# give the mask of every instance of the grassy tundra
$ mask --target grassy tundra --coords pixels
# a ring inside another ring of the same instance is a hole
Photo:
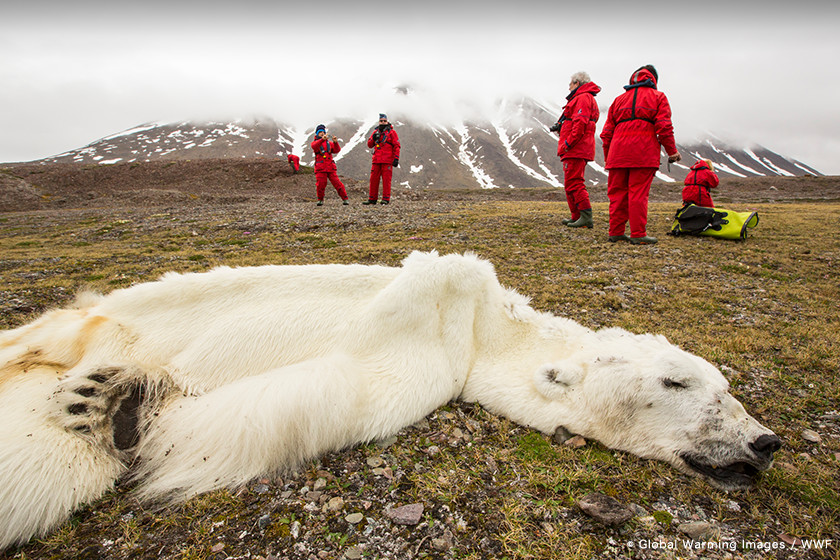
[[[211,207],[200,202],[170,206],[0,213],[0,329],[18,326],[50,307],[68,303],[81,287],[105,291],[152,279],[167,271],[203,271],[218,265],[353,263],[397,265],[411,250],[472,251],[494,263],[502,283],[532,297],[534,308],[570,317],[589,327],[619,326],[635,332],[653,332],[721,367],[746,410],[784,439],[775,465],[752,491],[726,495],[661,463],[645,461],[591,442],[578,449],[493,416],[474,405],[453,402],[392,440],[330,454],[292,477],[260,479],[238,493],[215,492],[163,510],[138,503],[126,485],[73,516],[72,521],[44,540],[0,554],[5,558],[342,558],[659,558],[671,557],[840,558],[840,244],[840,202],[751,204],[762,220],[746,242],[664,236],[676,206],[669,203],[652,204],[650,233],[661,239],[655,247],[606,243],[606,205],[595,204],[595,230],[571,230],[558,224],[568,211],[561,201],[512,201],[490,196],[470,200],[404,200],[385,208],[340,207],[334,200],[318,212],[310,202],[243,204]],[[575,504],[591,491],[606,494],[633,508],[637,516],[619,527],[606,527],[584,514]],[[401,525],[390,518],[388,508],[421,503],[424,511],[418,524]],[[737,550],[668,549],[691,538],[698,543],[737,543]],[[814,552],[799,542],[817,539],[828,547]]]

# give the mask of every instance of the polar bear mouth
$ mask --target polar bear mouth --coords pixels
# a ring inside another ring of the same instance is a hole
[[[712,482],[725,489],[732,489],[745,488],[753,486],[763,469],[750,462],[744,461],[739,461],[724,465],[710,465],[698,458],[688,454],[683,454],[681,457],[691,470],[707,478]]]

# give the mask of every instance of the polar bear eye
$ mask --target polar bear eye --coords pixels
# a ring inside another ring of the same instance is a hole
[[[662,381],[663,386],[670,389],[684,389],[688,387],[685,383],[669,378],[664,378]]]

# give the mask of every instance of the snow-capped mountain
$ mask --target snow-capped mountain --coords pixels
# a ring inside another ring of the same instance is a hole
[[[561,112],[560,107],[527,98],[500,101],[487,117],[451,123],[420,122],[409,115],[389,115],[403,145],[399,168],[395,174],[395,183],[404,188],[517,188],[562,186],[563,176],[561,162],[556,155],[557,135],[548,131]],[[284,159],[289,152],[299,155],[303,164],[312,165],[313,157],[309,146],[316,123],[305,129],[298,129],[268,117],[232,122],[187,122],[163,124],[146,124],[96,141],[84,147],[45,159],[51,162],[111,163],[177,159],[264,157]],[[734,148],[715,138],[696,143],[678,145],[684,160],[668,165],[664,156],[656,179],[667,182],[682,181],[691,165],[699,159],[712,159],[721,178],[738,177],[822,175],[804,163],[791,160],[762,147]],[[371,159],[365,142],[378,122],[372,118],[367,120],[341,119],[326,123],[329,135],[338,136],[342,149],[336,158],[340,174],[362,180],[368,177]],[[586,176],[591,184],[605,183],[607,176],[597,136],[596,160],[588,165]]]

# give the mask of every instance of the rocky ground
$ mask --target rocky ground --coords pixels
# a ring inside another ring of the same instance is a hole
[[[794,527],[812,525],[816,536],[837,536],[837,470],[840,415],[806,386],[801,395],[821,432],[814,441],[797,441],[759,491],[725,495],[662,464],[642,461],[591,442],[539,434],[466,403],[452,403],[390,439],[330,454],[300,472],[264,477],[235,492],[218,492],[165,508],[136,502],[128,485],[76,513],[71,522],[46,539],[0,554],[0,559],[141,558],[201,559],[466,558],[838,558],[837,544],[826,551],[805,550]],[[192,259],[215,251],[221,260],[238,259],[237,247],[258,251],[257,237],[270,238],[272,254],[306,261],[337,256],[348,238],[359,240],[353,259],[397,262],[404,254],[404,244],[451,243],[456,249],[500,231],[499,255],[520,251],[533,233],[495,206],[462,227],[451,226],[454,217],[472,205],[520,200],[563,202],[562,191],[515,189],[491,191],[397,190],[390,206],[366,207],[366,185],[347,180],[352,205],[344,207],[330,189],[325,207],[314,206],[314,177],[310,171],[292,175],[286,163],[269,160],[207,160],[114,165],[32,164],[0,165],[0,221],[5,236],[17,236],[13,246],[24,252],[43,229],[44,248],[19,255],[0,255],[0,272],[13,287],[0,289],[2,328],[16,326],[46,308],[68,302],[74,291],[53,280],[63,275],[89,279],[89,270],[115,261],[125,275],[110,277],[114,288],[156,275],[157,270],[203,264]],[[603,251],[615,251],[612,263],[597,258],[585,272],[563,270],[562,279],[594,287],[590,322],[601,304],[607,321],[649,306],[626,276],[635,258],[641,264],[649,251],[630,252],[600,241]],[[833,178],[724,179],[715,200],[739,206],[840,201],[840,182]],[[746,318],[759,323],[777,311],[762,291],[806,262],[813,273],[829,275],[837,258],[836,248],[823,251],[795,250],[796,263],[770,263],[754,281],[747,265],[727,253],[720,286],[734,286],[754,298]],[[591,232],[547,232],[539,226],[528,249],[537,255],[543,241],[587,254]],[[757,397],[766,390],[771,404],[777,394],[766,385],[734,374],[752,409],[761,404],[769,422],[780,412]],[[51,256],[47,230],[74,236],[66,251],[79,250],[79,257]],[[650,267],[657,273],[698,244],[664,248]],[[656,183],[651,201],[679,204],[679,186]],[[400,247],[366,250],[368,230],[398,238]],[[560,274],[543,267],[517,272],[522,278]],[[110,247],[133,247],[140,238],[146,245],[126,256]],[[593,200],[606,201],[604,185],[591,187]],[[536,225],[557,218],[532,211]],[[541,309],[561,305],[536,294]],[[757,260],[788,250],[759,250]],[[795,321],[796,308],[786,306],[784,320]],[[604,281],[598,275],[601,266],[615,266]],[[180,254],[185,245],[195,245],[195,252]],[[816,354],[808,367],[827,359]],[[486,242],[484,252],[493,252],[494,242]],[[678,290],[664,281],[662,290]]]
[[[185,160],[107,165],[83,164],[0,164],[0,212],[42,209],[175,205],[199,202],[218,205],[258,202],[262,200],[303,202],[314,201],[314,180],[311,169],[304,168],[300,174],[293,174],[286,162],[269,159],[219,160]],[[792,201],[827,201],[840,199],[836,178],[822,177],[731,179],[724,176],[714,197],[720,204]],[[432,190],[409,190],[394,186],[394,200],[564,200],[562,191],[556,189]],[[655,182],[651,192],[650,202],[680,202],[681,185]],[[351,179],[344,179],[351,197],[358,202],[366,197],[366,185]],[[606,200],[606,185],[589,186],[593,200]],[[326,198],[338,198],[329,185]],[[404,170],[396,170],[395,183]]]

